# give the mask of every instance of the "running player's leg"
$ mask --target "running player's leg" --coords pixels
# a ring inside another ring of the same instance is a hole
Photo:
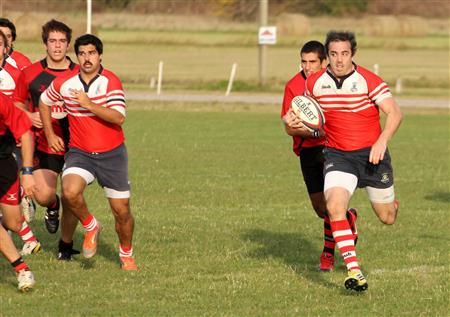
[[[22,291],[27,291],[33,287],[35,283],[34,277],[26,263],[23,260],[15,247],[11,238],[1,224],[0,226],[0,251],[11,264],[16,272],[18,280],[18,288]]]
[[[13,158],[1,160],[0,165],[2,168],[2,173],[0,181],[1,192],[4,194],[0,199],[0,207],[3,213],[2,222],[5,227],[10,230],[17,233],[21,238],[24,243],[22,252],[25,254],[38,253],[41,249],[41,245],[31,230],[20,209],[20,189],[19,178],[17,172],[17,165]]]
[[[398,214],[399,203],[395,198],[393,170],[391,164],[391,160],[389,151],[386,151],[384,158],[376,165],[366,163],[365,170],[369,171],[365,175],[364,173],[362,181],[365,187],[372,205],[372,207],[381,222],[388,225],[394,224]]]
[[[113,213],[115,218],[115,226],[119,239],[119,255],[122,269],[127,270],[138,270],[134,260],[133,255],[132,240],[134,228],[134,219],[131,212],[129,202],[131,194],[130,191],[130,184],[128,178],[128,160],[126,147],[123,145],[104,156],[102,167],[97,169],[97,174],[99,183],[104,189],[107,196]]]

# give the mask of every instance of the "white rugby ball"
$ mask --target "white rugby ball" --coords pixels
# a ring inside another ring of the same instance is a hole
[[[315,99],[305,96],[297,96],[292,99],[291,103],[291,107],[296,115],[301,119],[306,128],[312,131],[322,128],[325,122],[325,118],[321,108]]]

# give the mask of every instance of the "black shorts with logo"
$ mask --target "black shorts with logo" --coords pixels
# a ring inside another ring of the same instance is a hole
[[[0,158],[0,197],[3,197],[14,184],[17,180],[18,176],[18,168],[17,163],[11,154],[10,157]]]
[[[33,164],[34,166],[34,170],[41,169],[48,169],[60,174],[63,168],[64,164],[64,157],[63,155],[51,154],[36,150],[34,156],[34,160]]]
[[[325,160],[324,171],[324,175],[329,172],[334,171],[339,171],[355,175],[358,179],[357,188],[363,188],[368,186],[380,189],[388,188],[392,186],[394,182],[393,171],[391,164],[391,158],[388,149],[386,151],[383,159],[376,165],[369,162],[369,157],[371,149],[370,147],[354,151],[343,151],[332,148],[325,148],[324,153]]]
[[[323,192],[324,186],[324,177],[323,173],[324,159],[323,152],[324,146],[317,146],[315,147],[303,148],[300,152],[300,164],[304,180],[309,194]]]

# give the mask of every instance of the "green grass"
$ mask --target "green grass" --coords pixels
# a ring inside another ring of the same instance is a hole
[[[95,185],[89,187],[86,194],[90,209],[104,225],[98,255],[88,261],[79,256],[72,263],[58,263],[55,258],[58,235],[49,235],[43,227],[42,208],[32,225],[44,247],[44,251],[27,259],[39,282],[32,293],[20,295],[15,288],[15,279],[8,262],[0,258],[0,316],[348,316],[444,316],[448,314],[449,248],[448,213],[450,200],[449,183],[449,117],[446,111],[426,115],[408,112],[401,128],[390,145],[396,177],[396,192],[401,202],[401,210],[397,223],[390,227],[382,225],[371,210],[365,192],[357,191],[351,205],[359,209],[359,229],[358,256],[370,285],[368,292],[360,295],[348,293],[343,289],[344,267],[339,259],[335,272],[328,274],[316,272],[316,266],[321,250],[322,224],[311,209],[289,138],[284,134],[278,115],[279,107],[245,105],[154,103],[131,103],[125,127],[130,160],[130,176],[133,188],[132,207],[136,220],[134,247],[139,273],[120,272],[117,254],[117,238],[103,192]],[[75,238],[76,247],[81,245],[83,231],[79,228]]]

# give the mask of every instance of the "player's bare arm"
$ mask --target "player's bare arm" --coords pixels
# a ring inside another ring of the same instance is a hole
[[[32,122],[33,126],[37,128],[43,128],[42,123],[39,112],[29,112],[26,104],[15,100],[14,105],[24,111],[28,116]]]
[[[23,164],[23,170],[31,169],[33,165],[33,154],[34,144],[32,135],[31,131],[26,131],[21,137],[21,144],[22,144],[21,148]],[[24,189],[26,196],[32,196],[36,188],[35,182],[31,170],[27,170],[27,172],[24,171],[22,177],[22,185]]]
[[[40,100],[39,107],[39,111],[42,122],[43,128],[49,145],[53,151],[58,152],[64,151],[65,147],[64,142],[61,138],[56,135],[53,129],[51,115],[51,108]]]
[[[393,136],[399,127],[401,123],[402,119],[402,113],[398,105],[393,98],[387,98],[380,102],[379,107],[386,115],[386,119],[384,128],[382,132],[377,140],[372,146],[369,158],[369,161],[374,164],[378,164],[384,157],[386,150],[388,142]]]
[[[118,111],[98,105],[92,102],[85,92],[82,90],[72,89],[71,91],[72,99],[76,101],[84,108],[90,111],[103,120],[112,123],[116,124],[120,126],[125,122],[125,116]]]

